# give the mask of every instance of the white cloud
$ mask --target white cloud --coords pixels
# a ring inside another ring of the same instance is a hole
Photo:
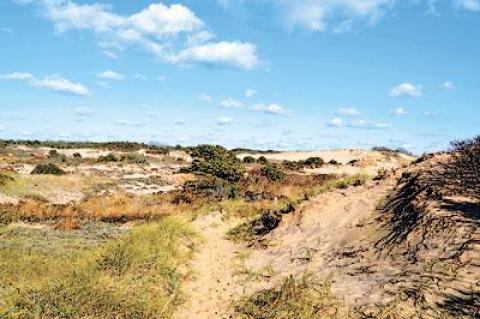
[[[259,62],[256,52],[256,46],[250,43],[234,42],[219,42],[215,43],[208,43],[201,45],[187,48],[172,56],[168,59],[174,63],[182,63],[197,62],[205,64],[220,64],[233,66],[249,70],[255,68],[259,63]]]
[[[55,31],[60,34],[71,30],[90,31],[96,33],[98,44],[106,55],[115,59],[121,51],[129,49],[145,52],[164,62],[175,63],[189,63],[194,62],[210,64],[222,64],[247,69],[251,69],[258,65],[258,59],[255,45],[241,42],[209,42],[214,36],[203,21],[199,18],[186,6],[179,4],[165,5],[161,3],[153,3],[139,12],[129,15],[123,15],[112,12],[111,7],[99,3],[85,4],[78,4],[70,0],[30,0],[19,2],[25,4],[33,4],[39,7],[44,17],[53,22]]]
[[[407,111],[402,107],[399,107],[395,108],[391,110],[391,114],[398,116],[407,114]]]
[[[210,103],[212,100],[211,96],[210,96],[206,94],[201,94],[199,97],[200,100],[206,102]]]
[[[421,89],[423,88],[419,85],[415,85],[411,83],[406,82],[394,87],[390,90],[390,96],[394,97],[407,96],[413,97],[420,96],[422,93]]]
[[[229,117],[221,117],[217,119],[217,124],[221,126],[223,126],[228,125],[233,123],[233,120]]]
[[[364,120],[353,120],[349,122],[347,126],[351,128],[364,129],[368,130],[385,129],[389,128],[392,126],[390,124],[386,123],[369,122]]]
[[[56,74],[46,76],[42,79],[38,79],[30,73],[22,72],[15,72],[0,76],[0,78],[8,80],[14,80],[23,81],[27,82],[30,86],[35,87],[42,88],[50,90],[61,93],[79,96],[85,96],[89,94],[88,89],[83,85],[79,83],[75,83]]]
[[[239,101],[232,98],[228,98],[226,99],[221,101],[220,104],[222,106],[228,108],[239,108],[243,106],[243,103]]]
[[[454,90],[456,88],[454,83],[450,81],[445,81],[441,86],[443,89],[448,90]]]
[[[334,118],[328,122],[328,126],[335,127],[339,127],[343,126],[344,123],[342,119],[340,118]]]
[[[337,110],[337,114],[345,116],[355,116],[361,114],[359,113],[361,112],[354,108],[339,108],[341,109]]]
[[[253,97],[254,96],[258,93],[258,91],[254,89],[247,89],[245,92],[245,96],[249,98]]]
[[[0,125],[0,132],[2,132],[6,131],[6,128],[2,125]]]
[[[466,10],[473,11],[480,11],[480,0],[454,0],[456,5]]]
[[[368,123],[364,120],[352,120],[349,125],[351,127],[365,127],[367,124]]]
[[[275,103],[265,104],[260,103],[253,106],[253,110],[259,111],[263,111],[264,113],[276,115],[284,115],[288,114],[288,112],[285,107]]]
[[[97,77],[104,79],[113,80],[123,80],[124,78],[125,77],[121,74],[111,70],[107,70],[103,72],[97,74]]]

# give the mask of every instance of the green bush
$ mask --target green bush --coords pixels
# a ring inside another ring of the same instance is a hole
[[[246,163],[255,163],[256,161],[254,157],[250,156],[246,156],[243,158],[243,162]]]
[[[261,156],[257,159],[257,163],[262,164],[267,164],[268,162],[267,158],[266,157],[262,155],[263,156]]]
[[[101,163],[112,162],[118,162],[119,160],[113,153],[109,153],[108,155],[103,156],[99,156],[97,160],[97,162]]]
[[[190,167],[181,171],[186,172],[190,172],[198,174],[205,174],[215,176],[224,180],[232,182],[237,182],[242,178],[245,171],[244,167],[238,158],[232,153],[220,146],[216,145],[201,145],[191,150],[191,155],[194,159]]]
[[[262,175],[266,176],[270,181],[280,181],[284,179],[285,175],[285,174],[281,168],[276,165],[272,164],[270,164],[265,166],[261,169]]]
[[[323,159],[319,157],[310,157],[303,161],[304,164],[313,168],[317,168],[321,167],[325,163]]]
[[[56,175],[61,175],[65,174],[65,171],[64,171],[54,164],[53,163],[49,163],[47,164],[40,164],[35,167],[32,171],[31,174],[37,174],[43,175],[47,174]]]

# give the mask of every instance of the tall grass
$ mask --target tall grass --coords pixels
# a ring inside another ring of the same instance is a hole
[[[177,217],[168,217],[157,223],[135,227],[129,234],[97,248],[60,252],[50,255],[34,249],[24,250],[13,244],[6,248],[0,248],[0,318],[161,318],[170,318],[175,306],[180,300],[180,287],[181,277],[178,267],[187,262],[191,251],[183,244],[193,235],[186,221]]]

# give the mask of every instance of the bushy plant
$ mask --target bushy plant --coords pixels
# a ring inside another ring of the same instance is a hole
[[[284,179],[285,175],[285,174],[281,168],[274,164],[268,164],[261,169],[262,175],[266,176],[270,181],[280,181]]]
[[[323,159],[319,157],[310,157],[303,161],[304,165],[305,165],[309,166],[313,168],[317,168],[321,167],[325,163]]]
[[[190,167],[182,171],[185,171],[200,174],[212,175],[230,182],[238,182],[243,176],[245,169],[239,159],[226,149],[218,145],[201,145],[191,150],[191,155],[194,159]]]
[[[46,164],[40,164],[35,167],[32,171],[31,174],[39,174],[43,175],[47,174],[56,175],[61,175],[65,174],[65,171],[64,171],[53,163],[50,163]]]
[[[98,157],[97,162],[101,163],[114,162],[118,162],[119,160],[113,153],[109,153],[108,155],[103,156],[103,155]]]
[[[245,163],[252,164],[250,163],[255,163],[256,161],[254,157],[250,156],[246,156],[243,158],[243,162]]]
[[[267,158],[266,157],[262,155],[263,156],[261,156],[257,159],[257,163],[262,164],[267,164],[268,162]]]

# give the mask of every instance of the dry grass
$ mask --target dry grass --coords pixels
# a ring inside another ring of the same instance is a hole
[[[242,300],[235,305],[235,319],[293,319],[339,319],[350,318],[348,310],[340,300],[334,297],[330,290],[330,286],[328,281],[321,281],[309,275],[306,275],[299,279],[295,279],[291,277],[286,278],[280,286],[275,288],[264,290]]]
[[[26,250],[28,238],[17,232],[0,232],[0,258],[0,318],[157,318],[170,318],[174,308],[181,298],[180,289],[181,276],[177,268],[189,259],[190,251],[184,244],[193,235],[184,219],[169,217],[158,223],[136,227],[130,233],[97,248],[89,245],[81,246],[73,242],[69,245],[55,246],[55,240],[49,237],[47,252],[34,246]],[[59,236],[59,240],[66,241],[61,232],[50,230]]]
[[[192,213],[198,210],[206,204],[201,201],[191,204],[186,204],[174,205],[171,201],[172,194],[146,195],[135,195],[118,192],[110,195],[97,195],[89,197],[77,203],[61,204],[53,204],[40,198],[30,197],[21,200],[19,204],[0,204],[0,222],[7,223],[17,221],[36,222],[57,221],[65,219],[70,219],[119,223],[124,223],[132,221],[156,221],[167,215],[173,215],[182,214],[187,216]]]

